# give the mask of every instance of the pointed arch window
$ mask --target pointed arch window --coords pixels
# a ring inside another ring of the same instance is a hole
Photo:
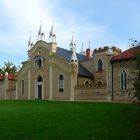
[[[21,94],[24,94],[24,80],[25,79],[21,80]]]
[[[88,80],[86,81],[85,82],[85,86],[88,86],[90,84]]]
[[[37,79],[37,82],[42,82],[43,80],[42,76],[39,75]]]
[[[121,86],[121,90],[126,90],[127,88],[127,73],[123,70],[121,73],[121,77],[120,82]]]
[[[101,81],[100,80],[97,84],[98,87],[102,87],[103,86],[103,82]]]
[[[99,59],[97,65],[98,71],[103,71],[103,63],[101,59]]]
[[[64,78],[62,74],[59,76],[59,92],[63,92],[64,90]]]

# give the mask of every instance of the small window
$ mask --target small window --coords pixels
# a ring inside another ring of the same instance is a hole
[[[37,66],[40,67],[42,66],[42,61],[43,60],[39,59],[37,61]]]
[[[120,85],[121,83],[121,90],[126,90],[127,88],[127,73],[124,71],[122,71],[121,74]]]
[[[42,59],[40,58],[36,60],[36,67],[38,68],[42,67],[43,63],[42,64]]]
[[[24,94],[24,80],[22,80],[21,83],[21,94]]]
[[[103,63],[101,59],[99,59],[97,65],[98,71],[103,71]]]
[[[64,90],[64,79],[63,75],[60,75],[59,78],[59,92],[63,92]]]
[[[102,87],[103,85],[103,84],[100,80],[97,85],[99,86],[97,87]]]
[[[89,81],[85,81],[85,86],[86,86],[90,85]]]
[[[40,56],[36,56],[34,59],[34,63],[36,68],[40,68],[43,67],[43,58]]]

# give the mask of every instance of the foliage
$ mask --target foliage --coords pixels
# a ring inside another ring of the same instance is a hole
[[[137,74],[134,84],[135,92],[135,94],[139,101],[140,99],[140,47],[139,47],[135,55],[136,64],[136,68]]]
[[[0,101],[0,139],[3,140],[91,140],[95,139],[100,140],[131,140],[140,139],[140,135],[139,131],[140,123],[139,116],[136,115],[140,110],[140,106],[137,106],[137,111],[134,104],[120,104],[112,103],[80,102],[67,102],[45,101],[41,101],[37,100],[35,101]]]
[[[12,62],[8,61],[9,62],[4,62],[4,66],[1,68],[0,69],[0,74],[2,74],[9,73],[7,74],[11,73],[14,74],[12,73],[16,73],[17,69],[16,67]]]
[[[128,43],[130,47],[134,47],[138,45],[140,45],[140,42],[133,38],[129,38],[129,42]]]

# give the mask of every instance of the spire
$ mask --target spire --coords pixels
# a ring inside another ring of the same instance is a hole
[[[90,49],[91,43],[89,40],[89,44],[88,48]]]
[[[31,35],[30,35],[28,43],[28,48],[31,44]]]
[[[71,62],[78,62],[77,56],[75,50],[76,49],[73,49],[72,54],[70,61]]]
[[[53,36],[53,23],[50,31],[49,36]]]
[[[28,45],[28,50],[30,50],[33,44],[31,41],[31,33],[29,38]]]
[[[74,31],[72,37],[70,44],[70,50],[73,51],[73,49],[77,48],[76,47],[76,45],[74,35]]]
[[[45,35],[42,31],[42,23],[40,21],[40,26],[38,32],[38,39],[36,40],[44,40],[45,42]]]
[[[74,39],[74,34],[73,32],[72,39],[70,44],[70,48],[72,52],[72,56],[71,57],[70,62],[78,62],[77,56],[76,53],[76,45]]]
[[[41,36],[42,32],[41,34],[42,27],[42,24],[40,22],[40,26],[38,32],[38,40],[41,40]]]
[[[82,42],[81,47],[81,54],[83,52],[83,48],[84,44]]]
[[[53,27],[53,23],[50,31],[49,34],[49,40],[50,44],[51,42],[56,43],[56,35],[54,34]]]

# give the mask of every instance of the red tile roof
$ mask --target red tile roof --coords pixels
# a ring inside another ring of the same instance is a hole
[[[8,80],[15,80],[15,74],[8,74]]]
[[[15,80],[15,74],[8,74],[8,80]],[[1,74],[0,75],[0,81],[5,80],[6,76]]]
[[[0,81],[5,79],[5,75],[0,74]]]
[[[130,59],[134,57],[134,55],[139,48],[140,50],[140,46],[136,47],[134,47],[127,50],[117,55],[112,57],[111,61],[114,62],[112,61],[126,60]]]

